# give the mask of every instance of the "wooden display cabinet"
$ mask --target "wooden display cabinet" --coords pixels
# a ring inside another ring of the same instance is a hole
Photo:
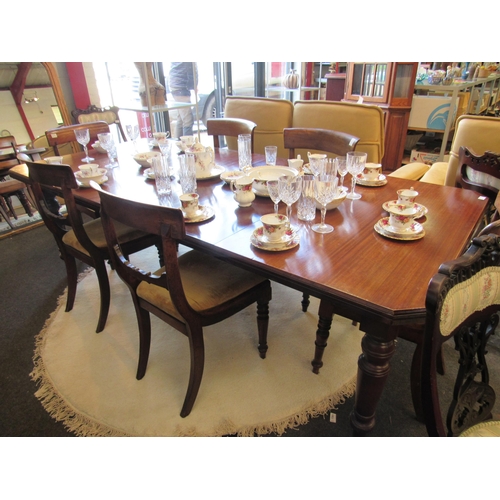
[[[355,62],[348,63],[346,84],[346,96],[344,100],[348,101],[380,106],[384,112],[385,120],[385,132],[383,165],[384,171],[393,171],[401,166],[404,152],[409,116],[411,109],[418,63],[406,62]]]

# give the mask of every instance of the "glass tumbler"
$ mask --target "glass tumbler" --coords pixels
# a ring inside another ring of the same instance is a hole
[[[311,175],[304,175],[302,181],[302,191],[298,202],[298,206],[297,211],[299,219],[305,221],[311,221],[315,219],[316,215],[315,181],[315,176]]]
[[[266,164],[271,166],[275,166],[276,165],[277,155],[277,146],[266,146],[265,149]]]
[[[251,141],[251,134],[239,134],[238,137],[238,153],[239,167],[246,175],[249,173],[252,166]]]
[[[195,193],[197,190],[196,174],[195,155],[192,153],[187,153],[183,155],[179,155],[179,181],[181,185],[182,193]]]
[[[167,158],[163,156],[156,156],[152,158],[152,165],[154,173],[155,179],[156,188],[158,196],[166,195],[171,194],[172,189],[168,163]]]

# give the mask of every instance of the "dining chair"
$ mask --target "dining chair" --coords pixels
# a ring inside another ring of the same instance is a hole
[[[489,198],[490,202],[490,209],[488,213],[487,224],[499,218],[498,214],[498,210],[495,204],[500,188],[500,154],[487,151],[481,155],[477,155],[469,148],[462,146],[459,149],[458,167],[456,179],[456,186],[465,189],[476,191],[481,195]]]
[[[496,395],[489,383],[487,359],[488,341],[499,323],[500,299],[500,238],[494,234],[476,237],[466,252],[457,259],[443,263],[429,283],[426,298],[426,322],[423,337],[423,350],[421,370],[421,397],[424,420],[429,436],[454,436],[462,434],[468,428],[491,418]],[[453,391],[447,413],[445,427],[441,407],[446,395],[439,387],[437,376],[438,353],[444,343],[454,339],[455,348],[459,353],[457,372]]]
[[[234,118],[213,118],[207,120],[207,133],[209,136],[213,136],[214,145],[215,149],[220,147],[220,141],[219,136],[230,137],[237,137],[241,134],[247,134],[251,135],[251,152],[254,153],[254,131],[257,125],[253,122],[249,120]]]
[[[295,149],[299,148],[331,153],[337,156],[345,156],[347,152],[354,151],[360,139],[350,134],[333,130],[314,128],[284,128],[284,147],[289,150],[289,159],[295,158]]]
[[[109,125],[115,124],[121,137],[125,141],[127,140],[119,117],[119,108],[115,106],[100,108],[94,105],[90,105],[85,109],[76,109],[71,112],[74,119],[80,124],[82,124],[100,121],[104,121]]]
[[[284,143],[284,147],[289,150],[289,159],[295,158],[295,148],[304,148],[313,151],[318,151],[332,153],[337,156],[345,156],[347,152],[354,151],[359,140],[359,138],[349,134],[332,130],[325,129],[305,128],[285,128],[283,131]],[[304,293],[302,301],[302,310],[306,312],[310,302],[308,294]]]
[[[101,215],[112,263],[119,276],[129,288],[136,312],[139,328],[139,359],[136,377],[141,380],[146,373],[151,341],[150,312],[189,338],[190,351],[189,384],[180,414],[182,418],[189,415],[195,402],[202,379],[204,367],[204,342],[203,327],[218,323],[257,302],[258,348],[261,359],[266,357],[267,346],[267,335],[269,316],[269,303],[271,299],[271,283],[261,276],[232,265],[225,261],[194,250],[178,255],[178,246],[185,239],[185,226],[182,210],[173,208],[146,204],[120,198],[103,190],[93,182],[93,187],[99,191],[101,202]],[[156,235],[161,238],[164,267],[152,272],[134,267],[121,253],[117,244],[117,227],[119,223]]]
[[[50,164],[39,162],[26,162],[29,172],[31,185],[39,213],[48,229],[52,232],[59,250],[61,258],[65,262],[68,284],[68,289],[66,307],[66,312],[72,311],[76,295],[78,273],[76,263],[77,259],[94,268],[98,279],[100,294],[100,310],[96,333],[100,332],[104,329],[109,311],[110,299],[110,289],[106,265],[106,261],[110,259],[102,224],[101,219],[97,217],[87,221],[85,214],[90,212],[77,205],[73,192],[78,186],[75,176],[70,166],[59,164]],[[159,243],[156,236],[120,224],[116,227],[122,252],[126,256]],[[47,192],[50,197],[50,190],[55,187],[61,192],[66,208],[66,215],[62,216],[50,210],[49,204],[44,197]]]
[[[57,156],[61,155],[59,150],[59,146],[70,143],[78,144],[75,135],[75,130],[89,129],[90,140],[89,144],[98,140],[98,134],[102,133],[106,133],[110,131],[109,126],[105,121],[98,121],[94,122],[74,125],[63,126],[56,128],[47,130],[45,133],[49,146],[54,148],[54,151]],[[79,146],[76,146],[75,152],[79,150]]]

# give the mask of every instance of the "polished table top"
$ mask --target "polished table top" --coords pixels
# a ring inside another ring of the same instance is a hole
[[[271,252],[256,248],[250,242],[251,234],[260,224],[261,215],[274,211],[272,201],[265,197],[257,197],[250,208],[240,208],[234,200],[232,190],[218,178],[197,181],[201,205],[210,205],[215,211],[214,218],[199,224],[186,224],[186,244],[229,259],[243,267],[259,272],[276,281],[331,302],[336,312],[359,322],[361,330],[378,342],[392,342],[397,335],[397,327],[425,322],[425,297],[429,281],[442,262],[456,258],[468,245],[486,210],[487,202],[472,191],[389,177],[386,185],[379,187],[356,186],[356,191],[362,195],[361,200],[345,200],[339,208],[327,212],[326,222],[334,226],[334,233],[319,234],[310,229],[313,223],[298,221],[295,206],[291,222],[299,229],[300,243],[297,247],[281,252]],[[417,201],[429,210],[421,221],[425,229],[425,237],[414,241],[401,241],[384,238],[373,229],[380,217],[389,215],[381,208],[384,202],[397,199],[396,190],[413,186],[419,193]],[[144,169],[131,158],[130,143],[119,148],[119,167],[109,171],[109,181],[101,187],[118,195],[143,202],[158,203],[154,182],[144,176]],[[237,152],[221,150],[216,152],[216,163],[228,170],[238,170]],[[93,208],[99,205],[98,193],[91,189],[79,188],[76,194],[78,201]],[[28,181],[26,165],[12,168],[11,176]],[[76,170],[84,153],[66,156],[64,160]],[[174,192],[167,204],[179,206],[177,197],[180,187],[176,179],[173,183]],[[98,164],[105,165],[108,157],[92,152]],[[254,166],[266,164],[263,156],[254,154]],[[279,211],[284,213],[285,207],[281,202]]]

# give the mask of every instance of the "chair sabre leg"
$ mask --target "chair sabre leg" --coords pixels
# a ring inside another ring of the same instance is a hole
[[[96,333],[100,333],[104,329],[109,311],[110,303],[110,288],[107,270],[105,265],[102,261],[98,263],[96,262],[95,268],[98,279],[100,291],[100,311],[98,323],[96,330]]]
[[[188,387],[186,395],[180,415],[183,418],[187,417],[190,413],[193,407],[200,387],[204,369],[204,345],[202,328],[197,326],[196,331],[193,331],[189,337],[190,341],[191,363],[190,375]]]
[[[151,324],[149,312],[142,308],[134,302],[138,322],[139,334],[139,356],[137,372],[136,376],[137,380],[141,380],[144,376],[146,371],[150,351],[151,337]]]

